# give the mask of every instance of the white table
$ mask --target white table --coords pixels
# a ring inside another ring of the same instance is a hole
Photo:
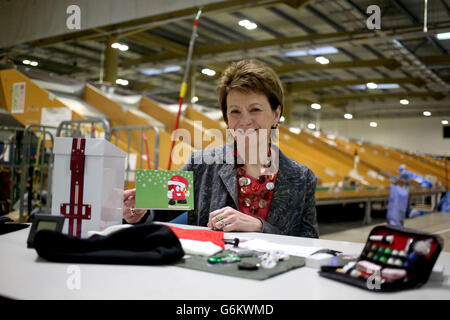
[[[109,299],[196,300],[261,300],[326,299],[405,299],[409,300],[414,299],[450,299],[450,284],[448,275],[443,282],[428,282],[423,288],[394,293],[377,293],[351,286],[319,276],[318,270],[306,267],[296,269],[263,281],[245,279],[192,270],[173,266],[135,266],[51,263],[39,258],[35,250],[26,248],[26,241],[30,228],[0,236],[0,296],[9,298],[28,299]],[[232,235],[263,239],[276,243],[327,248],[341,251],[348,254],[359,254],[362,250],[364,243],[356,243],[252,233],[229,233]],[[445,265],[446,275],[450,270],[450,253],[441,252],[437,264]],[[79,289],[73,287],[73,278],[79,272]]]

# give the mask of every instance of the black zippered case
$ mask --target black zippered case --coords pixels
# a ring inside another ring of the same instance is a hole
[[[321,276],[363,288],[371,291],[382,292],[396,291],[420,287],[428,281],[435,263],[443,247],[443,241],[440,236],[409,229],[384,225],[375,227],[371,230],[364,248],[357,261],[349,263],[343,267],[322,266],[319,272]]]

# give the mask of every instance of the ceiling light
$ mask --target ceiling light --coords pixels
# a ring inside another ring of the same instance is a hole
[[[423,115],[429,117],[427,116],[431,116],[431,112],[427,111],[425,111],[424,110]]]
[[[293,50],[295,51],[291,51],[283,53],[282,55],[286,57],[294,57],[303,56],[307,56],[308,54],[306,50]]]
[[[127,45],[115,42],[116,43],[114,43],[110,46],[115,49],[118,49],[122,51],[126,51],[130,48]]]
[[[378,86],[376,83],[370,82],[366,84],[367,88],[370,89],[376,89]]]
[[[314,130],[316,127],[314,123],[310,123],[307,125],[308,129]]]
[[[349,88],[356,90],[367,90],[367,86],[365,85],[351,85],[353,86],[349,86]]]
[[[38,66],[38,62],[34,61],[31,61],[30,64],[32,66]]]
[[[450,32],[445,32],[447,33],[440,33],[436,35],[436,38],[439,40],[446,40],[450,39]]]
[[[280,122],[284,122],[285,121],[285,117],[283,116],[280,117]]]
[[[300,128],[292,127],[288,129],[290,130],[289,131],[295,134],[300,134],[301,130]]]
[[[29,60],[23,60],[23,64],[27,65],[31,63],[31,61]]]
[[[257,24],[254,23],[246,19],[245,20],[241,20],[237,23],[242,27],[244,27],[249,30],[253,30],[257,28]]]
[[[312,105],[311,103],[311,108],[318,110],[322,109],[321,108],[321,105],[317,103],[313,103]]]
[[[213,70],[208,68],[203,68],[201,72],[206,75],[211,76],[213,76],[217,73]]]
[[[329,63],[329,59],[326,58],[322,56],[318,56],[320,57],[316,57],[315,60],[315,61],[321,64],[327,64]]]
[[[409,104],[409,100],[405,99],[401,99],[400,102],[402,105],[408,105]]]
[[[155,75],[163,73],[168,73],[177,71],[181,70],[181,66],[171,65],[173,66],[169,66],[161,68],[149,68],[140,70],[141,73],[146,75],[149,76]]]
[[[245,27],[245,25],[246,25],[251,21],[244,19],[246,20],[240,20],[238,23],[240,26]]]
[[[349,113],[345,113],[347,114],[344,114],[344,118],[347,119],[352,119],[353,117],[353,115]]]
[[[127,81],[129,80],[121,79],[120,78],[116,80],[116,84],[124,85],[124,86],[128,85],[129,82]]]
[[[308,50],[308,54],[311,55],[320,55],[331,54],[335,54],[339,53],[338,49],[334,48],[336,47],[328,46],[323,46],[325,47],[321,47],[310,49]]]
[[[400,87],[398,84],[394,83],[386,83],[384,84],[377,84],[377,89],[396,89]]]
[[[191,100],[192,103],[195,103],[199,100],[197,96],[194,96]]]
[[[370,127],[374,127],[374,128],[378,126],[377,122],[372,122],[374,121],[370,122],[369,126],[370,124]]]
[[[384,83],[379,84],[376,84],[376,87],[374,88],[382,90],[385,89],[395,89],[399,88],[399,85],[395,83]],[[348,87],[355,90],[367,90],[369,86],[365,85],[353,85]],[[372,89],[371,87],[370,89]]]
[[[257,28],[257,24],[253,23],[248,24],[246,27],[248,30],[253,30]]]
[[[445,119],[441,121],[441,124],[446,125],[448,125],[449,121],[448,123],[448,120],[445,120]]]
[[[315,55],[319,55],[334,54],[339,53],[338,49],[335,48],[331,46],[323,46],[325,47],[311,48],[307,48],[290,51],[282,53],[283,56],[288,57],[306,56],[311,55],[309,56]]]

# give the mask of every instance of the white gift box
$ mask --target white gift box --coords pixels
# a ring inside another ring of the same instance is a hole
[[[52,186],[52,215],[62,215],[66,217],[63,229],[64,233],[84,238],[88,236],[88,231],[102,231],[108,227],[122,223],[124,179],[124,167],[126,153],[108,141],[103,139],[77,138],[58,138],[54,140],[53,152],[54,156],[54,162]]]

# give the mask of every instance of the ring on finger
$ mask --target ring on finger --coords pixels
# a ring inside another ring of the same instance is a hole
[[[221,227],[224,228],[227,226],[227,223],[223,221],[221,221]]]
[[[130,208],[131,216],[131,217],[135,217],[136,215],[135,209],[134,208]]]
[[[218,215],[215,217],[215,219],[217,222],[223,219],[222,216]]]

